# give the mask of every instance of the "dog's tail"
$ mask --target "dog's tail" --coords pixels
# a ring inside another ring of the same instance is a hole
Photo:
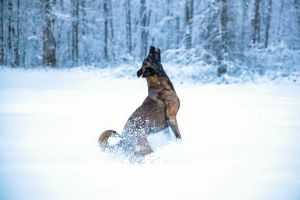
[[[121,142],[121,137],[116,131],[112,130],[106,130],[99,136],[98,141],[99,144],[101,149],[104,151],[112,151],[116,150],[116,148],[120,146]],[[112,144],[109,142],[109,139],[112,137],[119,141],[113,141]]]

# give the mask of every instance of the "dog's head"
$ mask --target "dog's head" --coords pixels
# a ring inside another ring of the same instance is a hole
[[[140,77],[140,76],[144,77],[148,77],[156,74],[159,76],[166,76],[166,74],[161,63],[160,50],[159,48],[155,48],[154,46],[150,46],[149,53],[147,57],[144,60],[142,64],[142,66],[137,72],[137,76]]]

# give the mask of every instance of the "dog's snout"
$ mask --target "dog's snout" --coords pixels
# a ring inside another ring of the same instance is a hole
[[[137,76],[138,78],[143,74],[142,69],[141,69],[137,71]]]

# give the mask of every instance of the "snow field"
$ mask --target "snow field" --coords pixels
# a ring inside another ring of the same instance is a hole
[[[106,199],[207,199],[212,200],[217,199],[296,200],[300,198],[300,148],[298,144],[300,140],[300,101],[300,85],[266,84],[202,85],[190,83],[182,83],[172,80],[181,102],[181,107],[178,114],[178,120],[183,139],[181,143],[176,143],[173,139],[169,139],[162,135],[156,135],[149,138],[156,151],[145,159],[144,164],[131,164],[121,155],[113,155],[101,152],[97,144],[97,139],[102,130],[113,129],[120,133],[129,115],[142,103],[147,94],[145,79],[130,79],[126,78],[116,79],[102,76],[99,72],[78,70],[68,71],[12,70],[0,70],[0,199],[14,200],[21,199]]]

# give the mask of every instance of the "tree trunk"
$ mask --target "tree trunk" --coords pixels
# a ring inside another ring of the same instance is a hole
[[[82,16],[81,19],[81,24],[80,24],[82,28],[81,29],[81,33],[84,35],[86,35],[86,23],[87,25],[86,18],[86,7],[85,0],[81,0],[80,6],[81,10],[80,8],[81,16]]]
[[[109,11],[108,14],[109,18],[107,19],[109,19],[110,37],[110,48],[112,59],[113,60],[115,59],[114,48],[115,44],[114,37],[114,33],[113,20],[113,16],[112,7],[111,0],[108,1],[108,7],[109,5],[108,10]]]
[[[148,33],[146,29],[147,19],[146,13],[146,9],[145,0],[140,0],[140,13],[141,35],[141,53],[140,57],[143,58],[146,56],[147,50],[147,37]]]
[[[20,3],[19,0],[17,0],[15,4],[13,0],[8,0],[8,13],[7,11],[8,19],[8,28],[7,45],[8,49],[7,50],[7,59],[12,67],[16,67],[19,66],[20,62],[19,49],[19,30],[20,32],[19,23],[19,7]]]
[[[228,32],[227,28],[228,20],[228,9],[227,5],[226,0],[221,0],[221,4],[220,21],[220,29],[221,39],[220,54],[218,55],[218,59],[220,63],[224,58],[226,53],[227,53],[228,43],[229,38],[228,37]]]
[[[185,39],[186,49],[191,49],[192,47],[192,43],[193,21],[193,11],[194,1],[192,0],[186,0],[185,3],[185,14],[186,28]]]
[[[53,67],[56,66],[56,43],[55,38],[53,34],[53,23],[54,23],[51,19],[51,15],[50,17],[51,11],[51,7],[50,0],[42,0],[43,6],[43,15],[44,20],[43,29],[43,57],[42,55],[43,63],[44,65]]]
[[[285,5],[284,0],[281,0],[280,7],[279,19],[277,23],[278,23],[277,34],[278,42],[281,42],[284,34],[284,17],[283,19],[284,5]]]
[[[170,49],[172,41],[171,38],[172,40],[172,35],[173,31],[171,27],[171,4],[170,0],[167,0],[166,11],[167,20],[166,33],[166,49]]]
[[[105,61],[108,61],[109,57],[108,59],[108,3],[107,1],[109,0],[103,0],[103,4],[104,18],[104,57]]]
[[[246,32],[247,28],[246,24],[248,16],[248,11],[249,5],[248,0],[243,0],[242,9],[242,37],[241,46],[244,51],[245,47],[247,47],[249,43],[248,42],[246,39]]]
[[[10,63],[12,55],[11,53],[12,51],[12,34],[13,30],[12,23],[12,17],[13,13],[12,15],[13,7],[12,0],[8,0],[8,28],[7,45],[8,48],[7,53],[7,59]]]
[[[104,20],[104,57],[105,61],[106,61],[110,60],[109,51],[110,50],[112,57],[112,59],[114,59],[113,42],[114,38],[114,34],[112,16],[112,10],[111,1],[109,0],[104,0],[103,2]]]
[[[176,26],[175,24],[176,35],[176,39],[175,48],[179,48],[180,44],[180,39],[181,35],[180,32],[181,34],[180,25],[180,17],[178,16],[176,16],[175,20]]]
[[[260,41],[260,0],[255,0],[255,16],[252,22],[253,30],[252,43],[255,44],[259,43]]]
[[[296,13],[297,20],[298,30],[298,38],[300,38],[300,0],[295,0],[294,2],[294,6],[296,10],[297,15]]]
[[[267,48],[269,43],[269,39],[270,27],[271,20],[272,8],[272,0],[268,0],[267,5],[267,12],[266,21],[265,36],[265,40],[264,47]]]
[[[19,50],[20,36],[20,0],[17,0],[17,12],[16,16],[17,18],[16,27],[17,25],[16,30],[14,36],[15,43],[14,46],[14,60],[13,65],[17,67],[18,66],[20,65],[20,54],[19,52],[20,48]]]
[[[132,41],[131,37],[132,39],[131,30],[131,9],[130,0],[126,0],[125,6],[126,12],[126,39],[127,51],[131,56],[132,52],[132,44],[131,39]]]
[[[89,23],[87,18],[88,18],[87,14],[87,10],[88,2],[87,4],[86,0],[81,0],[80,5],[80,9],[79,11],[81,16],[80,17],[80,28],[79,28],[81,36],[84,38],[88,37],[89,35],[90,30],[88,29]],[[78,41],[81,42],[81,48],[79,45],[80,58],[84,65],[89,64],[90,56],[88,52],[89,52],[87,48],[88,42],[85,41]],[[82,38],[80,39],[82,40]],[[99,55],[98,57],[100,57]]]
[[[4,0],[0,0],[0,10],[1,14],[0,19],[0,65],[4,65]]]
[[[73,0],[72,3],[72,49],[71,53],[73,65],[77,65],[78,63],[78,51],[79,53],[78,46],[78,34],[79,28],[78,30],[79,22],[79,0]]]

